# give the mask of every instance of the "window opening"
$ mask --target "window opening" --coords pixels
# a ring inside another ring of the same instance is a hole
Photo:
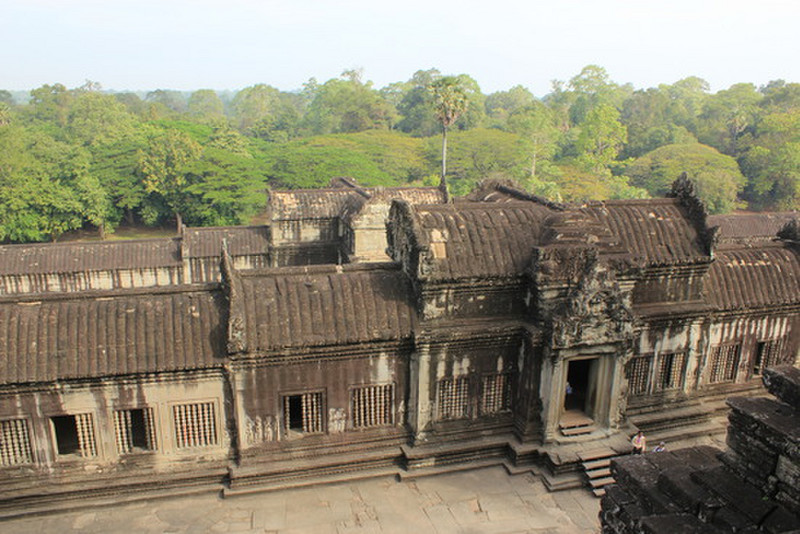
[[[286,431],[309,433],[318,433],[323,431],[323,403],[322,392],[316,392],[297,395],[284,396],[284,412]]]
[[[659,355],[659,362],[658,375],[655,382],[654,391],[662,391],[683,388],[686,357],[685,353],[667,353]]]
[[[760,341],[756,345],[756,350],[753,357],[752,376],[760,376],[766,368],[782,363],[781,359],[782,347],[783,346],[782,339]]]
[[[120,410],[116,411],[115,425],[117,446],[118,450],[122,455],[137,450],[147,451],[156,449],[153,412],[152,408],[141,408],[143,409]]]
[[[94,436],[93,419],[91,414],[77,414],[73,415],[56,416],[51,418],[56,437],[57,451],[59,455],[78,455],[82,457],[93,457],[97,454]]]

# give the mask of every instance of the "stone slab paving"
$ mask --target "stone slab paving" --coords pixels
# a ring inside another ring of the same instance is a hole
[[[547,492],[540,480],[529,474],[510,476],[501,466],[403,481],[390,477],[249,495],[224,499],[212,494],[159,500],[28,518],[0,521],[0,533],[29,534],[109,533],[180,534],[210,533],[279,534],[538,534],[594,534],[600,531],[598,516],[600,501],[583,489],[554,493]]]

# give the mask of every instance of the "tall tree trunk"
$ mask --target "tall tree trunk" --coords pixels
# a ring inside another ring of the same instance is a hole
[[[183,229],[183,222],[181,214],[179,212],[175,212],[176,220],[177,231],[180,235]]]
[[[449,193],[447,188],[446,177],[446,170],[447,148],[447,127],[443,125],[442,148],[442,168],[440,181],[439,188],[442,192],[444,197],[445,202],[449,202]]]
[[[98,233],[100,240],[105,240],[106,236],[105,227],[105,223],[100,223],[98,226]]]

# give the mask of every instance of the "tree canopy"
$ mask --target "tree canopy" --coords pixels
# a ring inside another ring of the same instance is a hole
[[[72,89],[56,82],[32,89],[26,102],[14,101],[18,93],[0,89],[0,242],[48,241],[77,228],[96,228],[104,236],[120,224],[241,224],[264,209],[268,187],[314,187],[327,184],[332,176],[347,175],[366,185],[434,185],[444,173],[454,195],[464,194],[479,180],[490,177],[514,180],[530,191],[561,202],[664,194],[675,177],[686,171],[712,212],[721,212],[745,206],[749,209],[797,209],[800,205],[800,84],[777,79],[761,87],[741,82],[712,94],[703,78],[691,77],[641,90],[614,81],[604,68],[590,64],[566,81],[554,81],[551,92],[538,98],[522,85],[486,94],[469,74],[446,75],[434,68],[418,70],[408,79],[377,88],[356,68],[324,82],[311,78],[297,91],[282,91],[263,82],[235,91],[157,89],[146,92],[108,92],[92,80]]]

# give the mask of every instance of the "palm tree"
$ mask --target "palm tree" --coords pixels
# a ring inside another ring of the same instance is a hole
[[[437,118],[442,125],[442,169],[440,185],[446,200],[450,199],[447,191],[446,174],[447,131],[468,108],[468,94],[457,77],[447,76],[438,79],[431,83],[430,88],[432,95]]]

